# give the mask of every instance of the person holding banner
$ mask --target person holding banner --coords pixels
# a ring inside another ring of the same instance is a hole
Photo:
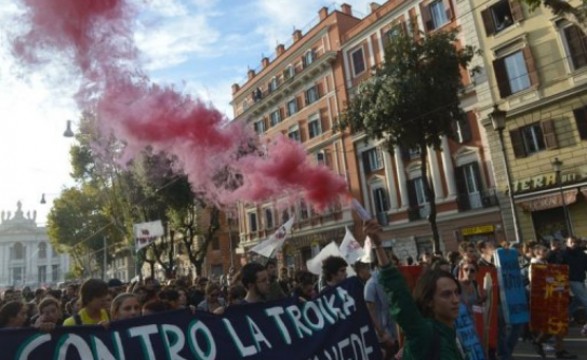
[[[270,282],[268,273],[264,266],[254,261],[243,266],[242,270],[242,283],[247,292],[245,298],[243,299],[243,303],[253,303],[264,302],[269,294],[270,290]]]
[[[391,264],[382,245],[380,236],[381,228],[375,219],[366,222],[363,229],[365,234],[371,238],[381,270],[379,277],[379,281],[385,291],[390,302],[390,312],[403,330],[406,336],[405,345],[403,349],[403,360],[433,360],[437,359],[448,360],[463,360],[463,356],[460,351],[456,340],[455,321],[459,315],[460,293],[460,286],[458,282],[450,273],[442,271],[428,271],[421,276],[417,283],[412,297],[406,282],[398,268]]]
[[[141,315],[141,307],[140,303],[138,299],[134,294],[130,293],[121,293],[114,298],[111,305],[111,320],[120,320],[129,319],[137,317]]]
[[[82,308],[64,321],[63,325],[65,326],[106,324],[109,320],[109,314],[106,309],[108,297],[109,295],[107,282],[97,279],[87,279],[80,288],[81,304]]]
[[[27,319],[27,308],[26,304],[21,301],[11,301],[4,304],[0,309],[0,328],[18,328],[23,327]]]

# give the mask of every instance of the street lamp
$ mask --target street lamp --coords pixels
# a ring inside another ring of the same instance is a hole
[[[562,175],[561,171],[563,162],[556,157],[551,163],[554,170],[556,174],[557,184],[559,188],[562,204],[564,214],[565,226],[567,234],[565,235],[569,236],[572,234],[569,215],[568,210],[564,196],[562,185]]]
[[[75,135],[74,132],[72,130],[71,126],[72,122],[71,120],[67,120],[66,130],[64,131],[63,136],[69,138],[75,137],[73,136]]]
[[[494,105],[494,110],[489,115],[491,119],[494,131],[498,132],[501,150],[503,155],[508,189],[509,201],[511,210],[516,242],[520,243],[522,237],[521,236],[517,214],[515,207],[515,204],[510,171],[508,156],[505,147],[503,134],[505,127],[506,115],[507,115],[506,111],[500,110],[497,105]]]

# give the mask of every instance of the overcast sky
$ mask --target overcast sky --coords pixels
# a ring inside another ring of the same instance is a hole
[[[152,80],[160,84],[171,84],[180,90],[208,101],[231,118],[232,110],[229,104],[232,84],[244,82],[248,68],[258,68],[262,57],[272,55],[277,43],[289,44],[294,27],[303,29],[317,18],[317,12],[323,6],[340,9],[340,4],[345,2],[351,5],[355,14],[362,18],[367,12],[370,1],[362,0],[336,1],[292,0],[131,0],[139,4],[141,12],[137,20],[135,38]],[[62,73],[48,69],[43,73],[25,73],[11,58],[7,45],[6,30],[15,24],[16,16],[22,11],[18,0],[0,0],[0,210],[15,212],[17,201],[22,201],[24,211],[38,211],[37,221],[43,224],[52,201],[64,187],[72,185],[68,151],[73,141],[62,136],[67,118],[76,121],[80,114],[71,97],[75,90],[75,85],[66,81],[55,81]],[[47,193],[47,206],[39,203],[42,193]]]

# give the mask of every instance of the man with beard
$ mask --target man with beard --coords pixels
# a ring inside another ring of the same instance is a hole
[[[266,301],[269,294],[270,284],[269,276],[266,269],[261,264],[254,262],[245,265],[242,269],[242,283],[247,292],[243,302],[246,303],[254,303]]]

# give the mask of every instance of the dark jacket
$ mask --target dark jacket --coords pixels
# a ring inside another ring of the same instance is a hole
[[[406,338],[402,360],[429,360],[429,354],[434,336],[440,336],[440,359],[445,360],[462,360],[463,358],[457,346],[455,329],[433,319],[423,317],[420,313],[404,278],[396,267],[391,265],[381,269],[379,277],[379,282],[383,287],[389,299],[391,315],[400,326],[404,332]]]
[[[578,282],[584,282],[586,278],[587,266],[587,254],[580,248],[571,249],[566,247],[564,254],[564,263],[569,266],[569,281]]]

